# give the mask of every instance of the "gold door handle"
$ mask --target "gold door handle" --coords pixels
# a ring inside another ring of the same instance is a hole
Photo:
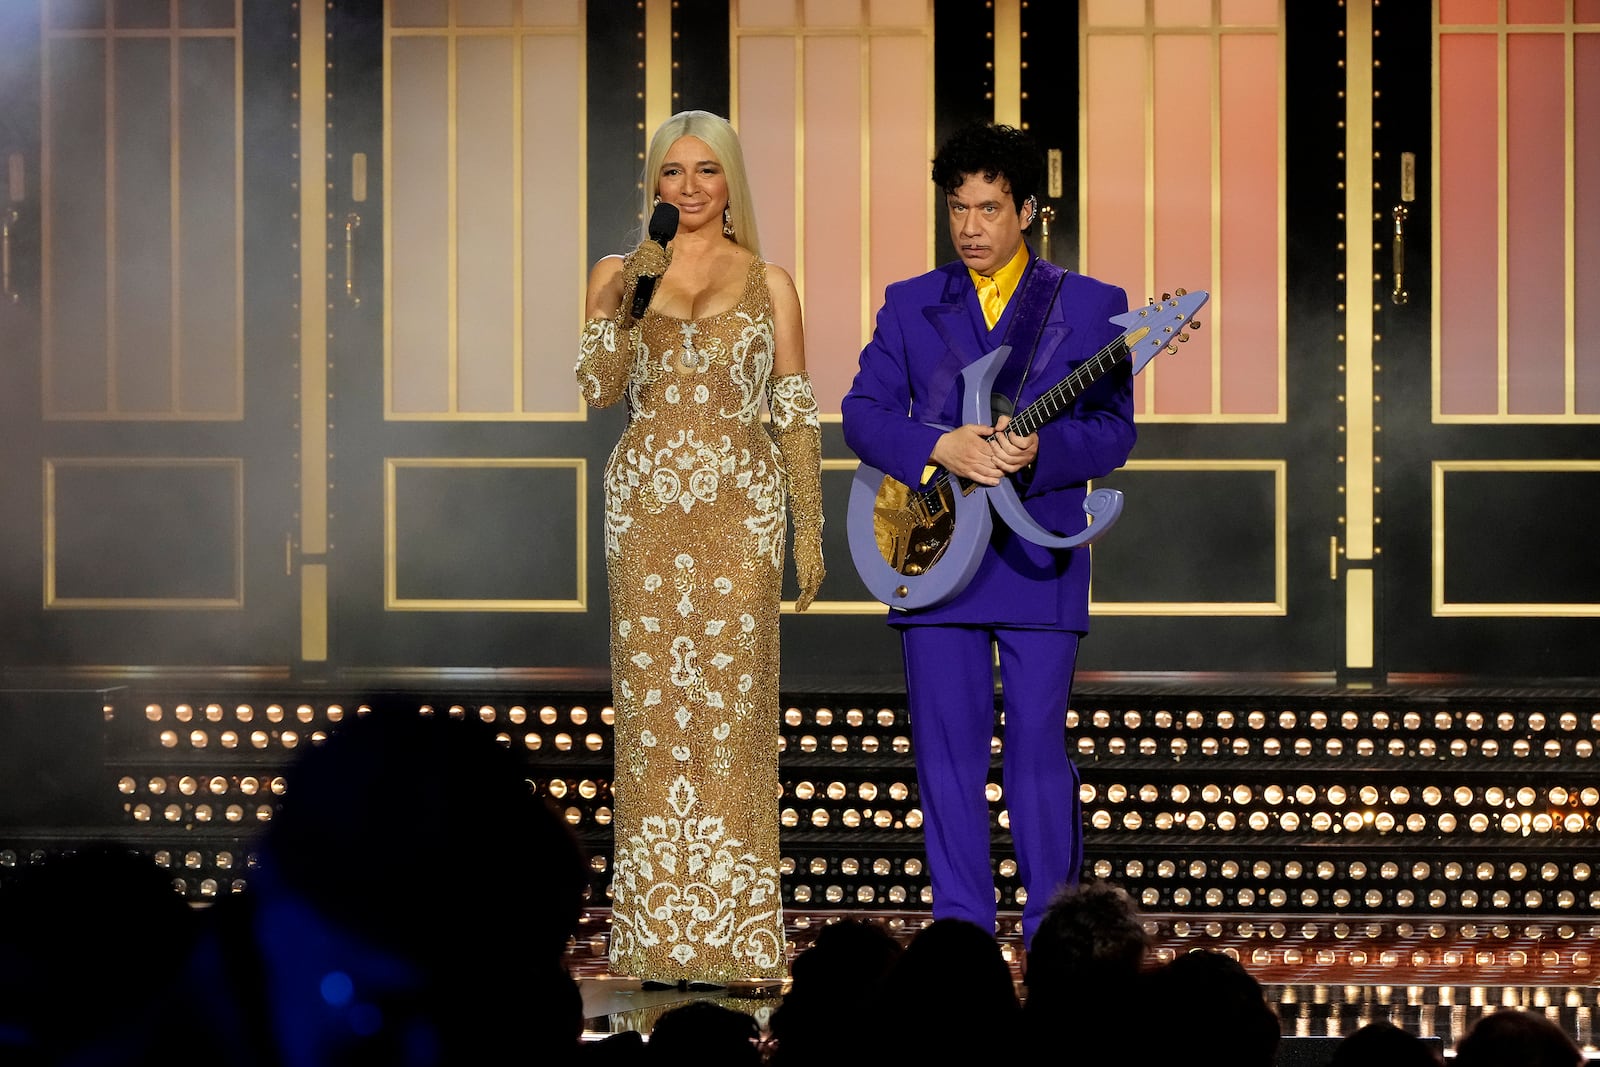
[[[1394,277],[1391,298],[1393,305],[1405,305],[1409,300],[1409,294],[1404,285],[1405,259],[1405,242],[1404,225],[1410,210],[1402,204],[1396,204],[1392,210],[1393,228],[1393,269]]]
[[[344,287],[346,297],[352,307],[359,307],[362,302],[356,289],[355,231],[361,226],[361,219],[358,213],[348,212],[345,221],[345,278]]]
[[[20,214],[16,207],[7,208],[0,226],[0,292],[8,303],[17,303],[21,298],[13,283],[12,274],[12,237],[14,229],[20,218]]]
[[[13,280],[13,237],[21,218],[20,207],[26,196],[25,161],[21,152],[10,152],[5,159],[5,193],[9,203],[0,222],[0,298],[9,303],[19,303],[20,294]]]

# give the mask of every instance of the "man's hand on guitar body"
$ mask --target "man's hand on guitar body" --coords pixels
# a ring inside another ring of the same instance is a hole
[[[994,432],[994,426],[968,424],[945,432],[937,441],[930,456],[930,461],[961,478],[987,486],[997,485],[1005,472],[1000,464],[998,455],[990,440]]]
[[[1003,432],[1011,418],[1001,415],[995,425],[968,424],[946,432],[937,441],[930,457],[931,462],[962,478],[987,486],[997,486],[1003,476],[1023,469],[1036,459],[1038,450],[1038,435],[1014,436]]]

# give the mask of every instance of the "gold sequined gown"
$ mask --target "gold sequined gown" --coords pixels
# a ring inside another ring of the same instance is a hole
[[[785,541],[786,488],[778,447],[760,415],[773,361],[773,326],[764,268],[758,257],[750,267],[740,302],[728,312],[686,322],[649,311],[640,322],[627,389],[629,422],[605,469],[605,546],[611,602],[611,649],[616,719],[612,972],[648,980],[716,983],[783,976],[786,972],[779,871],[778,780],[779,609]]]

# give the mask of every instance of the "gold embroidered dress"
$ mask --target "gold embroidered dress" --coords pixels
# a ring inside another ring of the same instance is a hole
[[[800,419],[816,424],[815,402],[803,373],[770,381],[775,344],[764,264],[755,256],[736,307],[687,322],[649,311],[633,329],[634,355],[626,382],[629,421],[605,469],[605,543],[610,595],[616,751],[611,971],[648,980],[716,983],[783,976],[786,971],[779,874],[778,777],[779,610],[788,487],[778,444],[760,416],[765,394],[777,431]]]

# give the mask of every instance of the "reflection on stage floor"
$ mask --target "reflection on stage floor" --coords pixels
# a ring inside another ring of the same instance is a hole
[[[1419,1036],[1436,1040],[1448,1059],[1455,1044],[1480,1017],[1504,1007],[1541,1013],[1558,1023],[1593,1061],[1600,1061],[1594,1025],[1600,991],[1585,973],[1480,968],[1481,984],[1441,982],[1435,973],[1424,977],[1406,963],[1423,961],[1400,952],[1381,975],[1374,967],[1356,968],[1344,956],[1321,967],[1286,968],[1282,960],[1253,966],[1251,954],[1234,945],[1158,942],[1156,952],[1161,959],[1192,948],[1213,947],[1237,957],[1262,982],[1264,993],[1281,1020],[1284,1043],[1279,1059],[1281,1067],[1324,1065],[1338,1040],[1375,1021],[1387,1021]],[[591,935],[577,942],[567,960],[583,994],[587,1041],[630,1029],[646,1034],[664,1011],[690,1000],[709,999],[752,1015],[763,1028],[771,1012],[781,1004],[781,993],[763,998],[740,997],[721,990],[642,989],[638,980],[607,975],[604,951],[605,912],[595,909],[584,918]],[[823,924],[844,916],[885,920],[902,940],[908,940],[927,918],[910,912],[889,916],[841,912],[789,913],[791,956],[803,950]],[[1000,935],[1021,995],[1021,961],[1014,936]]]

